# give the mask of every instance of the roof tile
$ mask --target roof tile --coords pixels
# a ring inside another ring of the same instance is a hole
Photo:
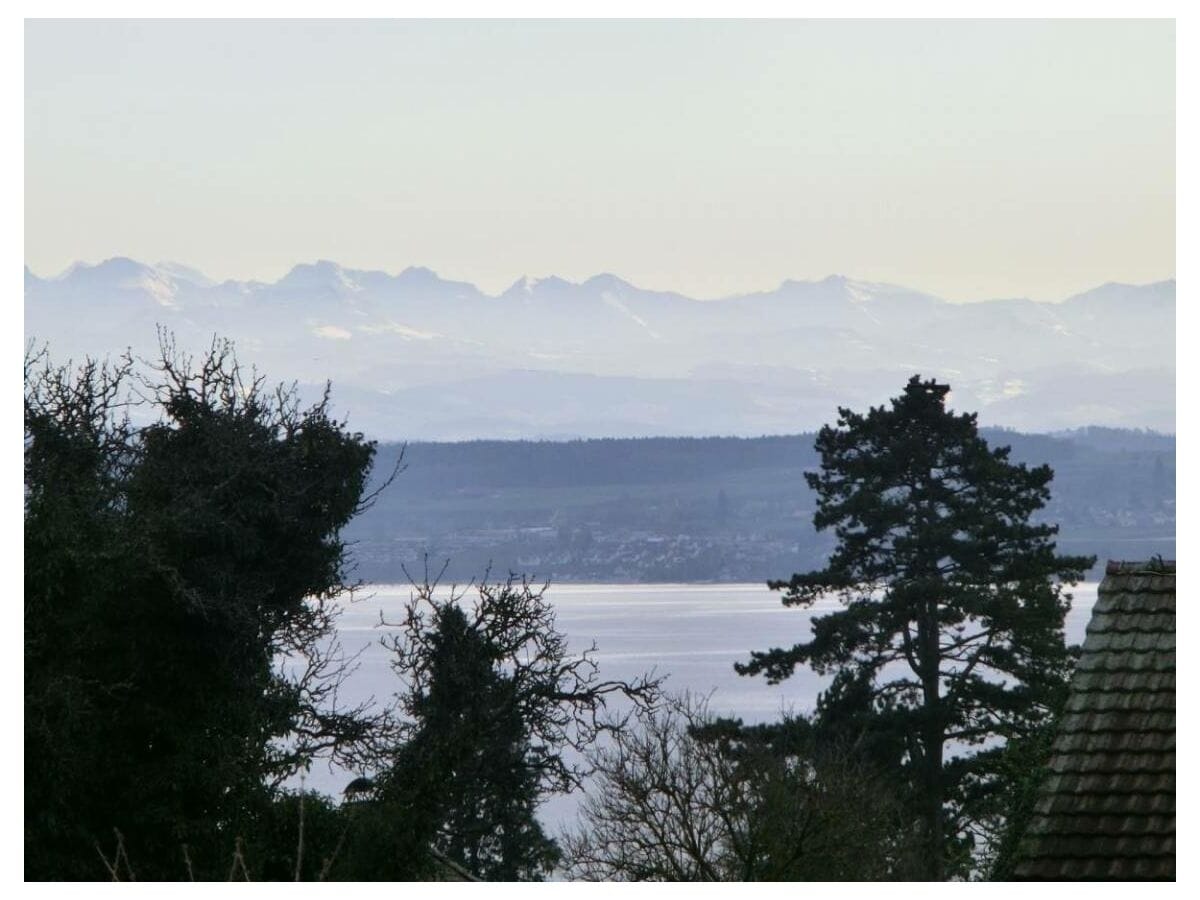
[[[1154,560],[1148,563],[1109,563],[1099,593],[1032,817],[1019,849],[1015,874],[1018,879],[1059,880],[1109,879],[1130,880],[1175,878],[1175,564]]]

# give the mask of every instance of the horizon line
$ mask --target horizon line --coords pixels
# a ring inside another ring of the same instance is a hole
[[[843,281],[880,288],[895,289],[958,305],[1007,301],[1023,301],[1042,304],[1057,305],[1079,296],[1110,286],[1142,288],[1176,282],[1176,274],[1150,281],[1137,283],[1107,280],[1055,300],[1039,300],[1026,296],[987,297],[970,299],[947,298],[922,289],[895,283],[858,278],[840,273],[831,273],[823,277],[806,279],[785,277],[773,288],[760,289],[708,298],[694,297],[673,289],[645,288],[613,272],[601,271],[578,282],[555,274],[540,276],[521,275],[499,293],[489,294],[472,281],[448,277],[425,265],[410,265],[394,272],[381,268],[363,268],[347,266],[328,258],[295,263],[276,280],[268,281],[252,278],[213,279],[196,266],[172,260],[147,263],[130,256],[117,255],[92,263],[77,259],[56,275],[40,276],[27,263],[23,263],[25,273],[42,282],[62,281],[80,269],[96,269],[113,262],[127,262],[158,271],[171,266],[192,271],[211,283],[208,287],[218,287],[229,284],[275,286],[299,269],[331,266],[340,271],[360,274],[383,275],[394,280],[410,272],[426,272],[442,283],[469,285],[485,297],[498,299],[520,286],[555,280],[577,288],[598,279],[611,278],[644,293],[666,294],[701,303],[717,302],[779,291],[789,285],[815,285],[833,281]]]

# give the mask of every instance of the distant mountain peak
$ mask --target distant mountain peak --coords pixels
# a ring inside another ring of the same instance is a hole
[[[312,263],[296,264],[282,279],[275,283],[274,287],[292,290],[318,290],[340,294],[356,293],[362,289],[349,272],[338,263],[325,259],[320,259]]]
[[[1143,285],[1134,285],[1112,281],[1072,296],[1061,302],[1063,306],[1075,306],[1089,304],[1101,304],[1111,301],[1119,302],[1128,292],[1137,291],[1149,302],[1175,305],[1176,283],[1174,278]]]
[[[62,285],[71,291],[98,297],[110,296],[113,292],[140,291],[160,305],[166,307],[175,307],[179,287],[170,273],[123,256],[115,256],[94,264],[76,262],[60,275],[49,281],[36,280],[41,285]]]
[[[218,283],[197,269],[179,263],[168,261],[164,261],[155,264],[153,268],[159,272],[163,273],[178,281],[182,281],[201,287],[212,287]]]
[[[582,284],[585,287],[611,291],[623,291],[636,289],[632,284],[611,273],[601,273],[591,277]]]
[[[543,277],[534,277],[523,275],[501,294],[502,297],[517,296],[532,296],[560,290],[566,288],[578,287],[573,283],[554,275]]]
[[[784,279],[777,290],[778,293],[799,293],[817,297],[829,297],[859,299],[862,295],[873,292],[876,286],[868,282],[856,280],[840,274],[832,274],[818,280]]]
[[[801,279],[785,278],[780,284],[781,289],[786,287],[797,288],[830,287],[836,287],[850,282],[853,280],[841,274],[834,273],[819,279]]]
[[[422,266],[409,266],[399,273],[398,278],[414,282],[432,282],[441,281],[440,277],[433,269]]]
[[[311,263],[301,263],[294,265],[284,278],[303,277],[313,273],[318,273],[324,275],[333,275],[343,272],[342,266],[334,261],[326,259],[319,259]]]
[[[78,262],[67,271],[72,275],[81,274],[93,274],[114,277],[133,277],[143,275],[152,271],[152,267],[128,257],[120,256],[115,256],[106,259],[94,265]]]
[[[505,296],[521,294],[528,294],[532,293],[534,280],[526,275],[522,275],[515,281],[506,290],[502,292],[501,296]]]

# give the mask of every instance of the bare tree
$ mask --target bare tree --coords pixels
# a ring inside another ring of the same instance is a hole
[[[578,828],[564,839],[568,873],[583,880],[719,881],[883,878],[899,874],[906,856],[903,813],[885,786],[849,752],[805,755],[772,747],[735,723],[713,719],[705,701],[685,694],[640,717],[636,727],[615,731],[610,742],[590,755],[596,771],[582,803]]]

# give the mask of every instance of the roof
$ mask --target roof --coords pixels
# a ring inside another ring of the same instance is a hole
[[[1109,562],[1095,605],[1029,827],[1019,847],[1014,872],[1016,878],[1042,880],[1138,880],[1175,878],[1175,563],[1157,559],[1148,563]]]

